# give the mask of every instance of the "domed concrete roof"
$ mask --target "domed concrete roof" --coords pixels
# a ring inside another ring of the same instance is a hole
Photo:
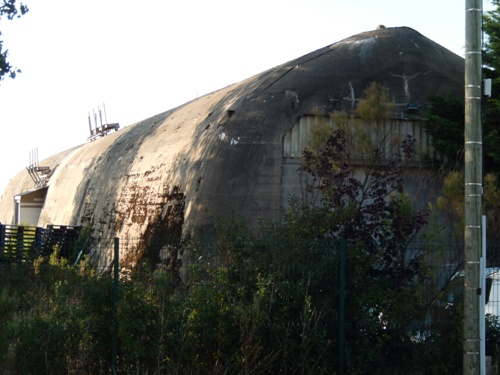
[[[284,191],[281,180],[283,135],[304,115],[350,108],[373,81],[387,86],[402,109],[410,102],[425,107],[427,95],[451,93],[463,97],[464,60],[409,27],[378,29],[353,36],[232,85],[130,126],[95,141],[87,143],[47,159],[39,164],[52,168],[52,173],[47,183],[48,189],[39,224],[91,225],[97,237],[143,238],[146,232],[165,233],[162,228],[171,225],[171,213],[181,199],[185,203],[184,226],[193,229],[202,227],[214,216],[225,215],[234,210],[255,223],[259,219],[280,218]],[[13,196],[34,189],[29,173],[22,171],[9,184],[0,202],[0,222],[12,223],[15,217]]]

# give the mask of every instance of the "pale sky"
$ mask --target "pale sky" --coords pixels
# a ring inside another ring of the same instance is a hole
[[[87,114],[105,103],[108,122],[119,122],[122,128],[234,83],[355,34],[375,29],[380,23],[387,27],[408,26],[463,57],[465,40],[465,0],[355,0],[255,0],[251,1],[225,0],[137,0],[25,0],[31,10],[24,17],[12,21],[2,20],[0,26],[4,48],[8,48],[10,64],[23,70],[14,80],[6,79],[0,83],[0,195],[10,179],[29,164],[29,152],[37,147],[40,160],[59,152],[86,142],[89,135]],[[483,0],[483,11],[494,9],[489,0]]]

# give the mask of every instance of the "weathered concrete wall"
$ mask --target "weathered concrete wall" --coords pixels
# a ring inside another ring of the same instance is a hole
[[[281,134],[261,137],[262,132],[255,127],[251,117],[259,114],[254,111],[248,120],[246,131],[238,132],[233,129],[234,118],[238,119],[241,96],[235,96],[235,89],[242,89],[237,86],[232,86],[151,118],[112,134],[64,153],[58,157],[42,161],[41,165],[52,167],[54,171],[50,179],[45,204],[40,217],[39,225],[62,223],[72,225],[90,225],[95,229],[94,236],[105,238],[116,236],[123,238],[140,238],[149,224],[159,218],[169,203],[168,195],[176,185],[186,196],[185,228],[199,228],[216,216],[225,215],[234,209],[255,222],[261,217],[279,216],[280,200]],[[27,173],[23,170],[12,182],[3,196],[7,197],[32,188],[32,182]],[[11,223],[14,217],[13,204],[8,205],[5,197],[2,201],[2,220]],[[102,254],[103,265],[107,263],[110,254]],[[255,136],[247,136],[249,132],[256,132]]]
[[[387,85],[401,109],[411,100],[423,108],[427,94],[463,93],[463,60],[415,31],[407,28],[387,28],[357,35],[274,68],[239,83],[209,94],[97,140],[77,147],[42,161],[40,165],[51,167],[54,171],[48,182],[48,190],[39,225],[48,224],[92,225],[96,239],[117,236],[124,238],[142,238],[155,222],[162,224],[173,203],[173,191],[176,186],[185,196],[185,228],[200,230],[213,216],[228,215],[233,209],[255,223],[260,219],[280,218],[282,206],[292,177],[282,158],[283,137],[303,116],[318,113],[326,114],[337,109],[350,109],[365,88],[374,81]],[[0,222],[11,223],[14,219],[13,196],[34,188],[27,171],[22,171],[11,181],[0,202]],[[110,253],[102,252],[100,262],[107,263]]]

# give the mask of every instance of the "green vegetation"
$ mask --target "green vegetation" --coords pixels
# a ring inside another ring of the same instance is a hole
[[[389,89],[382,85],[374,82],[364,90],[363,95],[358,102],[357,107],[357,111],[360,117],[366,121],[376,123],[374,124],[379,124],[392,116],[395,105],[394,99],[390,95]]]
[[[495,75],[498,75],[500,64],[497,57],[500,55],[500,0],[491,0],[491,4],[497,8],[486,13],[483,18],[483,29],[487,37],[484,44],[484,49],[483,60],[486,66],[492,69],[492,71],[496,71]]]
[[[368,168],[361,174],[349,163],[362,134],[352,129],[360,124],[344,114],[335,114],[336,130],[326,121],[311,138],[312,150],[304,150],[301,170],[306,195],[303,202],[292,196],[284,224],[264,223],[257,229],[249,227],[244,220],[236,216],[214,223],[212,238],[191,238],[179,241],[178,253],[191,255],[190,264],[154,270],[146,255],[132,270],[122,270],[118,307],[118,367],[121,374],[335,374],[344,358],[346,374],[459,374],[462,369],[462,307],[459,281],[449,282],[454,272],[445,273],[443,263],[456,259],[456,247],[450,253],[442,242],[416,240],[437,212],[446,219],[453,236],[460,239],[463,229],[463,190],[460,163],[463,139],[457,130],[463,125],[463,104],[449,97],[434,97],[427,128],[433,137],[435,149],[450,161],[440,197],[427,209],[417,210],[403,190],[405,162],[418,162],[413,138],[398,140],[398,147],[389,156],[383,153],[386,149],[366,138]],[[84,256],[74,268],[55,248],[51,256],[1,266],[0,274],[0,372],[6,374],[109,374],[112,365],[113,287],[111,275],[97,273]],[[372,84],[358,106],[358,117],[376,125],[385,119],[393,106],[386,89]],[[496,173],[486,175],[485,213],[498,228],[500,196]],[[487,316],[487,352],[498,364],[500,324],[497,317]],[[485,151],[493,172],[499,164],[498,151],[491,147]],[[85,248],[91,231],[88,227],[77,248]],[[494,142],[497,133],[490,127],[484,138]],[[345,255],[345,279],[341,278],[340,255]],[[147,255],[154,261],[159,249],[147,247]],[[345,306],[341,306],[340,286],[345,287]],[[347,241],[346,254],[341,254],[340,241]],[[441,226],[437,235],[427,233],[427,238],[441,237]],[[169,244],[165,234],[158,243]]]
[[[434,233],[424,233],[427,223],[445,218],[454,238],[460,238],[463,230],[463,187],[460,169],[460,135],[453,139],[446,134],[458,134],[462,104],[448,97],[433,98],[435,105],[428,121],[428,128],[434,138],[434,147],[450,161],[440,197],[424,209],[416,209],[403,188],[406,162],[418,167],[414,138],[388,139],[384,133],[371,138],[366,131],[359,131],[363,123],[376,127],[390,114],[393,103],[384,87],[372,84],[360,101],[357,116],[335,113],[332,121],[320,122],[311,139],[311,150],[304,150],[300,171],[305,189],[304,201],[291,197],[284,224],[264,223],[258,228],[250,228],[244,220],[236,216],[215,222],[211,238],[181,238],[181,232],[169,232],[159,223],[152,224],[143,258],[133,269],[121,270],[118,309],[118,371],[125,374],[335,374],[343,362],[347,374],[456,374],[462,371],[462,309],[460,281],[450,279],[460,267],[459,250],[455,245],[437,241],[445,226],[433,226]],[[110,275],[100,273],[83,257],[74,268],[75,253],[70,261],[60,257],[56,247],[52,256],[0,267],[0,372],[7,374],[109,374],[112,364],[113,318],[113,281]],[[498,222],[500,195],[495,174],[486,177],[485,211]],[[500,323],[496,317],[488,316],[487,354],[499,363]],[[173,241],[176,245],[174,255],[163,269],[155,269],[161,248]],[[363,173],[349,162],[361,151],[367,169]],[[91,234],[88,227],[76,248],[86,248]],[[178,254],[190,254],[190,264],[175,263]],[[172,216],[182,215],[183,201],[179,199],[179,209]],[[445,271],[446,262],[452,263],[455,269]],[[341,240],[347,244],[345,254],[341,253]],[[340,293],[342,287],[346,289],[344,305]],[[346,267],[340,273],[343,254]]]
[[[209,373],[310,374],[335,373],[338,367],[339,349],[339,244],[337,240],[318,235],[314,226],[306,226],[308,219],[297,206],[291,206],[286,226],[263,225],[256,234],[239,217],[217,222],[213,240],[191,240],[184,245],[194,258],[189,268],[190,281],[179,284],[177,276],[165,271],[152,271],[148,265],[141,265],[121,277],[118,310],[119,331],[118,369],[122,373],[205,374]],[[380,374],[425,374],[459,373],[461,352],[460,339],[460,303],[445,304],[447,294],[430,281],[434,272],[424,259],[432,256],[432,252],[418,251],[419,256],[405,265],[384,258],[387,251],[354,241],[347,248],[345,346],[347,374],[365,374],[369,371]],[[0,372],[7,374],[107,374],[111,369],[112,285],[111,275],[98,275],[84,259],[76,269],[54,252],[50,259],[32,264],[11,265],[1,269],[0,306]]]
[[[443,157],[448,168],[453,168],[458,165],[463,167],[464,131],[464,102],[449,95],[443,96],[431,96],[429,100],[431,104],[431,111],[426,117],[425,128],[426,132],[431,135],[434,149]]]
[[[3,0],[0,4],[0,20],[5,17],[9,20],[20,17],[28,12],[28,7],[21,3],[18,7],[16,4],[16,0]],[[0,40],[0,81],[4,79],[7,75],[11,78],[15,78],[16,74],[21,70],[13,68],[10,64],[8,60],[8,50],[3,50],[3,42],[4,41]],[[2,35],[0,31],[0,36]]]
[[[183,240],[181,252],[192,255],[188,268],[169,267],[154,271],[145,260],[132,270],[122,272],[118,310],[118,368],[120,373],[217,374],[331,374],[336,372],[344,355],[346,374],[428,374],[461,373],[461,305],[459,297],[450,304],[446,283],[438,282],[441,271],[442,251],[432,244],[421,244],[412,240],[427,221],[427,211],[415,211],[401,190],[403,157],[412,158],[413,142],[409,137],[400,144],[401,150],[389,163],[377,163],[360,177],[348,163],[348,145],[344,130],[334,131],[317,153],[305,152],[301,173],[309,175],[307,192],[320,197],[317,205],[307,206],[292,198],[284,225],[264,222],[258,230],[250,228],[239,216],[215,223],[212,238],[195,238]],[[0,270],[0,372],[8,374],[106,374],[110,372],[112,357],[112,281],[109,274],[98,275],[84,258],[76,269],[54,251],[50,258],[6,266]],[[340,335],[340,285],[345,285],[345,341]],[[345,279],[340,278],[340,239],[347,239]],[[496,332],[494,320],[490,326]],[[184,270],[188,276],[181,279]]]
[[[483,54],[483,61],[485,65],[483,72],[484,78],[489,78],[493,80],[492,98],[484,97],[482,109],[483,123],[483,148],[485,172],[498,175],[500,171],[500,130],[500,99],[498,95],[500,87],[500,67],[499,63],[500,49],[500,1],[492,0],[492,4],[497,7],[492,11],[488,12],[483,16],[483,29],[486,35]],[[464,130],[464,105],[463,98],[455,98],[449,95],[437,96],[430,96],[431,110],[425,117],[427,118],[426,131],[433,137],[433,145],[437,152],[446,158],[448,168],[460,170],[463,166]]]
[[[488,99],[483,108],[483,135],[486,172],[493,172],[498,175],[500,172],[500,150],[498,146],[500,143],[500,98],[498,94],[500,87],[500,72],[499,68],[500,44],[500,2],[497,0],[492,0],[491,4],[496,7],[491,11],[486,13],[483,18],[483,30],[486,35],[483,54],[483,61],[486,66],[483,70],[484,78],[491,78],[493,83],[492,92],[492,97]]]
[[[443,96],[431,96],[429,99],[432,107],[426,116],[425,130],[432,136],[432,141],[434,149],[445,159],[444,167],[448,169],[462,169],[464,156],[463,154],[464,144],[464,105],[463,100],[455,98],[449,95]],[[500,125],[500,102],[497,98],[485,99],[483,107],[483,140],[484,166],[486,172],[500,174],[500,152],[498,146],[500,143],[500,132],[497,130]]]

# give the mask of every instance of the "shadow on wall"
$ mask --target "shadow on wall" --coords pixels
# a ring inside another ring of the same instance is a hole
[[[183,235],[184,214],[185,206],[185,196],[178,186],[174,186],[172,190],[166,188],[162,198],[165,202],[162,209],[153,220],[149,222],[137,247],[133,251],[129,251],[125,256],[122,265],[130,269],[143,259],[147,259],[152,267],[163,267],[169,270],[171,275],[179,275],[179,271],[182,263],[182,258],[181,243]]]
[[[124,218],[130,214],[129,212],[118,212],[117,203],[122,193],[121,188],[128,180],[132,164],[136,158],[141,156],[137,154],[140,146],[149,133],[162,124],[170,112],[166,112],[143,121],[127,131],[119,134],[116,140],[97,158],[92,161],[85,169],[83,174],[86,178],[80,184],[74,195],[76,211],[75,216],[80,218],[81,225],[97,230],[91,235],[98,241],[102,238],[116,235],[116,231],[123,223]],[[111,256],[112,251],[107,251],[102,261],[107,265]],[[143,215],[134,219],[147,222],[146,210],[142,210]],[[132,214],[140,215],[140,211]],[[128,199],[134,200],[133,196]],[[149,131],[144,130],[149,127]]]
[[[263,92],[268,88],[269,71],[242,83],[198,99],[189,110],[197,111],[201,116],[191,137],[190,147],[184,149],[176,155],[175,184],[182,186],[186,195],[186,225],[191,226],[195,225],[199,230],[214,216],[228,216],[233,210],[243,214],[253,211],[262,210],[264,218],[270,210],[280,211],[280,201],[272,194],[279,194],[279,174],[281,159],[281,150],[282,134],[291,124],[296,115],[295,108],[287,107],[284,90],[276,93]],[[262,188],[262,179],[267,179],[265,189],[274,183],[276,192],[267,195],[261,190],[256,198],[256,188]],[[266,199],[276,199],[276,207],[272,204],[268,205]]]

